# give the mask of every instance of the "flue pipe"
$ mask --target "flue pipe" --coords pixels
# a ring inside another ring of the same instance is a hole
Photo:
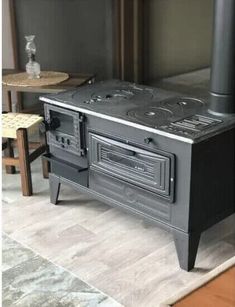
[[[235,0],[214,0],[214,25],[212,57],[211,77],[210,94],[210,111],[220,114],[226,114],[235,113],[235,103],[234,99],[235,85],[235,18]]]

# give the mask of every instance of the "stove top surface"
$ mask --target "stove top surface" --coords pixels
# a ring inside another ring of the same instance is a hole
[[[206,101],[190,97],[183,97],[176,93],[160,89],[117,80],[110,80],[101,82],[91,85],[81,87],[75,90],[61,93],[48,95],[45,97],[41,97],[41,101],[46,101],[55,105],[62,106],[71,109],[76,109],[83,112],[113,120],[125,122],[130,125],[138,125],[165,133],[166,136],[177,136],[174,138],[191,140],[192,142],[208,135],[214,134],[231,126],[235,126],[235,115],[223,117],[216,116],[208,112],[208,106]]]

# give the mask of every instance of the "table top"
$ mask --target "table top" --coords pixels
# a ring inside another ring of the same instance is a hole
[[[58,84],[47,86],[29,86],[25,87],[19,86],[14,86],[4,85],[3,83],[3,89],[9,91],[21,92],[48,93],[56,93],[72,89],[72,88],[77,87],[90,82],[92,83],[95,76],[94,74],[71,73],[68,73],[70,78]],[[3,77],[5,75],[18,73],[22,72],[22,71],[14,69],[3,69],[2,72]]]

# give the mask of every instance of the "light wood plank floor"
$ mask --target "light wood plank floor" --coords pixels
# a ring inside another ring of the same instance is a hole
[[[33,178],[35,194],[33,197],[21,197],[19,175],[6,175],[3,171],[3,228],[11,237],[28,246],[49,260],[68,269],[90,284],[111,296],[126,307],[156,307],[159,303],[175,293],[190,282],[196,280],[231,257],[235,254],[235,216],[232,216],[204,233],[201,239],[195,268],[190,274],[179,269],[173,239],[170,233],[148,224],[140,219],[108,206],[94,200],[85,195],[79,194],[68,187],[63,186],[61,192],[61,202],[59,206],[50,205],[49,198],[48,181],[42,178],[39,160],[33,163]]]

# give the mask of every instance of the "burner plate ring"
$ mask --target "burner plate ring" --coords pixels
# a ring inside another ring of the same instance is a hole
[[[175,98],[170,98],[163,101],[161,103],[162,106],[172,110],[174,111],[181,110],[181,111],[194,110],[204,105],[204,103],[202,100],[194,98],[188,97],[173,97]]]
[[[160,107],[148,106],[146,107],[136,108],[132,109],[127,112],[127,116],[131,118],[134,118],[140,121],[158,124],[164,122],[168,121],[173,116],[173,112],[170,110]]]

